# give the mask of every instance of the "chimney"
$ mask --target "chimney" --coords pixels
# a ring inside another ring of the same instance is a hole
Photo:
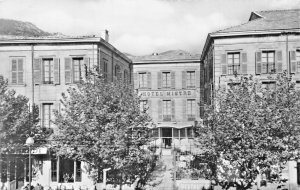
[[[109,31],[105,29],[106,30],[101,30],[100,35],[101,38],[108,42],[109,42]]]

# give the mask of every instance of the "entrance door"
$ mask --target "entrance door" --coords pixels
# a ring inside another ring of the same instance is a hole
[[[167,148],[171,148],[172,140],[172,128],[162,128],[162,133],[163,143],[163,147]]]

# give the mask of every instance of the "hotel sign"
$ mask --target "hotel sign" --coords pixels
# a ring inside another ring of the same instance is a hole
[[[139,93],[140,96],[145,97],[192,97],[196,95],[195,90],[173,90],[161,91],[148,91],[140,90]]]

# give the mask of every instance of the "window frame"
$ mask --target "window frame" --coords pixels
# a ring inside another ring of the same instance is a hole
[[[42,103],[42,113],[41,111],[42,115],[42,127],[45,128],[51,128],[51,120],[53,115],[52,111],[53,113],[54,107],[54,103],[50,103],[52,102],[48,103]],[[45,106],[49,106],[49,108],[47,110],[49,114],[48,115],[47,122],[48,120],[47,125],[46,127],[45,123],[45,117],[46,119],[45,110]]]
[[[52,58],[42,58],[42,84],[54,84],[54,59]],[[46,71],[46,65],[44,64],[48,63],[49,64],[48,67],[48,72]],[[46,77],[46,73],[48,73],[48,76],[49,77]],[[45,80],[46,78],[47,80],[47,81]]]
[[[87,73],[87,67],[84,62],[84,57],[72,57],[72,77],[73,83],[80,83],[84,78],[85,77],[86,77]],[[78,73],[79,79],[75,78],[75,64],[78,60]],[[85,76],[83,76],[82,77],[83,72]],[[81,70],[84,69],[83,71]]]
[[[172,100],[168,100],[170,99],[166,100],[162,100],[162,113],[163,121],[171,121],[172,119]]]
[[[261,74],[271,74],[276,73],[276,65],[275,54],[275,50],[265,50],[261,51]],[[271,60],[270,54],[274,55],[273,56],[273,62],[269,61],[270,58]],[[263,67],[265,63],[266,67],[266,72],[262,72],[264,71]],[[271,70],[269,69],[270,65],[272,65],[273,69]],[[264,61],[264,58],[266,58],[266,61]],[[263,56],[266,55],[266,57]]]
[[[227,75],[231,75],[240,74],[241,72],[241,52],[227,52]],[[236,61],[235,55],[238,55],[238,63],[234,62]],[[233,56],[232,57],[232,58],[229,57]],[[233,61],[228,61],[231,60]]]
[[[172,87],[171,76],[171,72],[169,71],[162,71],[161,74],[162,75],[161,78],[161,87],[164,88],[170,88]]]
[[[195,88],[196,86],[196,71],[194,70],[192,71],[186,71],[186,88]],[[193,75],[193,76],[191,75],[192,73]]]
[[[192,121],[195,120],[196,116],[196,99],[187,99],[187,103],[186,112],[188,120],[188,121]]]
[[[25,62],[25,57],[12,56],[14,57],[10,57],[10,84],[13,85],[24,85],[25,83],[25,71],[24,73],[25,69],[24,70]],[[17,70],[13,71],[13,60],[17,61],[16,62],[16,69]],[[19,66],[19,60],[22,60],[22,69],[23,70],[19,69],[20,64]],[[13,82],[13,74],[15,71],[16,78],[16,82]],[[22,82],[20,82],[19,75],[21,72],[22,74]]]
[[[138,72],[138,80],[139,88],[144,89],[148,88],[148,79],[147,72]]]
[[[140,108],[140,112],[143,113],[145,113],[146,112],[148,107],[147,108],[148,100],[140,100],[139,104]]]

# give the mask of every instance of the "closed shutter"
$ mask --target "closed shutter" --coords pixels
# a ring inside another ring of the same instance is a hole
[[[24,82],[24,68],[23,70],[24,64],[24,60],[23,58],[19,58],[18,61],[18,84],[23,84]]]
[[[261,74],[262,72],[261,56],[261,52],[257,52],[255,53],[256,57],[255,55],[256,59],[255,58],[256,61],[256,74]]]
[[[11,83],[13,84],[17,84],[17,61],[14,57],[12,60],[11,58]]]
[[[152,87],[152,85],[151,80],[152,82],[151,77],[151,72],[148,72],[147,75],[147,86],[150,90]]]
[[[34,61],[34,69],[33,67],[34,73],[34,84],[41,84],[42,82],[42,59],[40,58],[35,58]]]
[[[187,72],[186,71],[182,71],[182,89],[185,89],[186,87],[186,76]]]
[[[283,66],[282,59],[282,51],[276,51],[276,60],[275,64],[277,64],[275,66],[277,74],[278,73],[282,73],[283,71],[283,70],[282,66],[283,68],[282,64]]]
[[[175,71],[171,72],[171,88],[175,89],[175,72],[173,72]]]
[[[221,75],[227,75],[227,67],[226,54],[222,54],[221,57]]]
[[[73,78],[72,73],[73,75],[72,70],[72,59],[70,57],[66,57],[64,61],[65,61],[65,84],[69,84],[72,83],[73,80],[71,79]]]
[[[200,82],[201,84],[200,77],[200,71],[196,71],[195,73],[196,77],[196,85],[194,85],[198,88],[200,88]]]
[[[158,72],[157,79],[157,88],[160,89],[162,85],[162,73],[160,72]]]
[[[134,89],[138,89],[139,85],[138,77],[138,73],[133,73]]]
[[[290,62],[290,73],[295,73],[296,71],[296,52],[295,51],[291,51],[289,52],[289,56],[290,60],[289,58]]]
[[[241,57],[241,74],[247,74],[247,53],[246,52],[242,52]]]
[[[101,60],[100,58],[100,62],[98,66],[98,69],[100,69],[99,74],[100,72],[101,76],[104,76],[104,65],[106,61],[105,61],[103,57]]]
[[[172,98],[171,103],[172,109],[171,107],[172,111],[172,119],[171,117],[172,121],[175,121],[175,100],[173,99]]]
[[[53,59],[54,63],[54,84],[60,84],[60,65],[59,58],[55,58]]]
[[[162,103],[163,103],[161,99],[158,101],[158,113],[157,111],[158,115],[158,121],[162,121],[163,116],[161,115],[163,114],[162,111]]]
[[[187,100],[186,99],[182,99],[182,120],[185,121],[187,120],[187,116],[186,109]]]

